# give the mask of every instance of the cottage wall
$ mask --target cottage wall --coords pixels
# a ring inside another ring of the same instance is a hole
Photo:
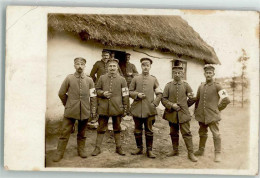
[[[103,48],[107,48],[100,44],[92,41],[84,42],[78,38],[72,35],[63,33],[58,33],[48,39],[48,66],[47,89],[47,105],[46,118],[50,120],[56,120],[61,119],[63,115],[64,109],[58,96],[58,92],[61,85],[66,76],[75,72],[73,64],[73,59],[76,57],[84,57],[87,61],[85,72],[89,75],[90,72],[95,62],[101,59],[101,52]],[[171,68],[172,64],[171,61],[174,55],[170,54],[166,54],[146,49],[138,50],[138,52],[133,50],[133,48],[112,48],[112,49],[125,51],[131,53],[131,63],[135,64],[140,74],[141,68],[139,60],[143,57],[150,57],[154,62],[151,69],[151,74],[157,77],[162,89],[168,82],[172,80]],[[187,81],[191,86],[195,94],[198,87],[201,82],[204,81],[203,70],[203,62],[191,60],[189,60],[187,66]],[[163,109],[162,105],[159,106]],[[147,54],[151,56],[147,56]]]

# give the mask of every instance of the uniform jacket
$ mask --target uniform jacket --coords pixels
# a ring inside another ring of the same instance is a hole
[[[220,113],[220,111],[224,109],[230,102],[229,98],[228,97],[224,97],[219,104],[220,96],[220,94],[226,96],[227,96],[226,91],[224,91],[219,83],[213,82],[209,82],[211,83],[203,83],[199,86],[196,97],[197,99],[195,106],[195,119],[200,122],[207,124],[221,120]]]
[[[95,88],[93,80],[89,77],[83,73],[80,75],[77,73],[72,74],[68,75],[62,84],[58,94],[62,102],[65,107],[64,117],[78,119],[87,119],[89,118],[91,113],[95,113],[96,111],[97,105],[97,101]]]
[[[148,74],[148,75],[141,74],[134,77],[129,87],[130,97],[134,99],[134,101],[131,105],[130,111],[133,116],[136,117],[141,118],[145,118],[156,115],[157,113],[156,108],[159,104],[162,96],[162,92],[159,86],[159,84],[157,80],[154,76]],[[147,97],[143,99],[138,98],[138,93],[144,93]],[[156,98],[154,98],[154,95],[156,95]]]
[[[172,82],[167,83],[164,89],[162,100],[162,104],[165,106],[165,110],[163,116],[163,118],[167,120],[172,123],[184,123],[191,120],[191,118],[190,113],[188,108],[187,97],[189,93],[192,93],[192,90],[190,86],[187,82],[183,81],[178,81],[180,82],[174,81],[170,81]],[[174,103],[178,104],[181,109],[180,111],[176,111],[171,107]]]
[[[107,67],[107,62],[106,64],[103,60],[99,60],[101,61],[98,61],[94,64],[92,69],[90,75],[95,83],[97,82],[101,75],[103,75],[107,73],[108,72]],[[118,65],[118,69],[121,76],[122,74],[122,72],[119,66]]]
[[[135,76],[139,73],[138,72],[134,64],[130,63],[126,63],[126,65],[125,72],[123,72],[128,85],[130,85],[131,82],[134,76]]]
[[[128,110],[129,104],[129,92],[127,86],[126,80],[123,77],[118,74],[113,75],[107,74],[105,74],[100,77],[97,83],[96,87],[98,99],[98,113],[99,115],[108,116],[119,116],[123,114],[124,112]],[[103,94],[106,91],[112,92],[112,94],[110,98],[105,98]]]

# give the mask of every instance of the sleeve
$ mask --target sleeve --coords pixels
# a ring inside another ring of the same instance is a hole
[[[94,82],[96,82],[96,76],[95,76],[97,72],[98,69],[97,64],[96,62],[93,66],[93,67],[91,71],[90,75]]]
[[[222,88],[222,86],[218,84],[216,84],[217,89],[219,97],[220,97],[220,102],[218,106],[219,111],[221,111],[225,109],[230,102],[230,100],[228,96],[228,94],[226,90]]]
[[[200,87],[201,87],[200,85],[197,91],[196,99],[195,106],[195,111],[197,109],[199,104],[200,98]]]
[[[118,63],[118,71],[121,76],[124,76],[120,67]]]
[[[154,88],[156,97],[153,102],[154,105],[157,106],[159,105],[162,98],[162,91],[159,85],[159,83],[157,79],[155,77]]]
[[[100,77],[97,82],[96,87],[97,96],[100,97],[104,97],[103,93],[104,93],[102,86],[102,82],[103,76],[100,76]]]
[[[136,78],[134,77],[131,82],[129,88],[130,97],[135,100],[137,99],[138,92],[135,91],[136,87]]]
[[[122,88],[121,86],[122,90],[122,100],[125,113],[127,113],[129,109],[130,104],[129,101],[129,91],[127,86],[127,82],[126,82],[125,78],[122,77]]]
[[[193,91],[188,83],[186,83],[186,95],[188,96],[188,100],[187,101],[188,107],[192,106],[196,101],[196,98],[194,96]]]
[[[170,110],[172,107],[172,102],[171,102],[168,100],[169,96],[169,84],[167,84],[164,89],[162,99],[161,101],[163,106],[167,109]]]
[[[69,77],[67,76],[65,80],[63,82],[60,88],[58,95],[64,106],[65,106],[67,101],[68,97],[67,93],[69,88]]]
[[[135,65],[133,63],[133,76],[135,76],[139,73],[138,72]]]
[[[94,113],[96,113],[97,109],[97,94],[96,92],[95,85],[92,79],[90,77],[90,106],[92,115]]]

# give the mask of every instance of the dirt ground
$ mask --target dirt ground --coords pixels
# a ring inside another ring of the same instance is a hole
[[[213,161],[214,157],[214,147],[211,133],[209,129],[209,137],[206,146],[205,156],[201,157],[198,157],[198,162],[194,163],[187,159],[187,151],[181,136],[180,139],[180,155],[177,157],[167,157],[166,154],[172,149],[170,139],[168,122],[158,117],[154,125],[154,152],[157,156],[156,159],[150,159],[143,155],[134,156],[130,154],[132,150],[136,148],[136,146],[133,132],[134,128],[134,124],[132,120],[124,120],[122,124],[126,126],[126,130],[122,132],[123,148],[127,155],[125,156],[120,156],[115,153],[115,147],[113,135],[113,132],[109,131],[105,134],[102,146],[102,153],[95,157],[91,156],[91,152],[94,150],[96,135],[96,130],[88,129],[87,134],[86,149],[89,156],[85,159],[80,158],[77,154],[76,139],[76,133],[72,133],[63,159],[59,163],[52,162],[52,156],[54,155],[58,139],[58,135],[51,135],[46,136],[46,167],[78,167],[113,168],[172,168],[176,169],[181,168],[195,168],[222,169],[243,169],[247,168],[248,162],[248,148],[249,126],[249,113],[248,108],[234,107],[230,105],[227,109],[222,112],[222,119],[220,123],[220,130],[222,137],[222,162],[216,163]],[[191,131],[193,135],[194,150],[197,150],[199,141],[198,130],[198,124],[193,117],[191,124]]]

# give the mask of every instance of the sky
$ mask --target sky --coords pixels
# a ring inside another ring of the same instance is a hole
[[[250,58],[249,60],[259,60],[259,50],[258,52],[259,40],[258,15],[256,12],[240,11],[206,11],[201,13],[197,13],[200,11],[180,11],[180,15],[187,21],[190,26],[192,26],[195,31],[199,33],[203,40],[213,47],[222,65],[216,67],[216,77],[228,77],[241,74],[241,64],[237,62],[238,58],[242,55],[242,48],[246,50],[247,53]],[[249,71],[250,69],[250,63],[249,65]]]

